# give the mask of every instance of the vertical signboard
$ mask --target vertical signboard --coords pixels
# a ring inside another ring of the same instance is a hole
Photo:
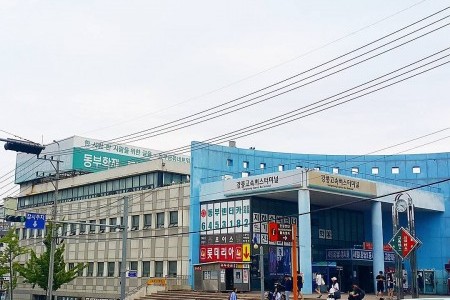
[[[200,214],[201,218],[200,227],[200,233],[201,235],[205,235],[206,234],[207,224],[207,205],[203,204],[202,204],[200,208]]]
[[[228,225],[227,232],[232,234],[235,233],[235,202],[233,201],[229,201],[228,204]]]
[[[248,199],[242,201],[243,203],[243,232],[246,233],[250,232],[250,200]]]
[[[221,227],[220,232],[222,234],[227,234],[228,220],[228,202],[223,202],[221,203],[220,220]]]
[[[235,232],[238,233],[242,233],[243,212],[242,207],[242,200],[239,200],[235,201]]]

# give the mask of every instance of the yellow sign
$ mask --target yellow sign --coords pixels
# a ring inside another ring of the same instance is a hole
[[[147,281],[147,285],[162,286],[166,286],[166,279],[164,278],[149,278]]]
[[[353,177],[349,177],[332,174],[316,171],[310,171],[308,174],[308,187],[337,192],[349,194],[376,196],[376,183],[365,180],[358,179]]]
[[[249,243],[246,243],[242,244],[242,258],[243,262],[249,262],[250,260],[250,245]]]

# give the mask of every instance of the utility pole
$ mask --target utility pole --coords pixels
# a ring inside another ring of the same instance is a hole
[[[50,234],[51,238],[50,257],[49,262],[48,281],[47,288],[48,296],[47,300],[52,300],[53,294],[53,286],[54,264],[54,258],[56,246],[56,232],[55,227],[56,226],[52,225]],[[55,189],[54,197],[54,201],[52,207],[52,221],[56,221],[57,215],[58,190],[59,177],[60,165],[60,145],[58,141],[54,141],[58,146],[58,153],[55,170],[56,170],[55,181],[53,184]],[[53,166],[53,161],[51,158],[50,161]]]
[[[122,234],[122,251],[121,268],[120,273],[121,271],[120,292],[120,300],[125,300],[126,277],[126,272],[127,250],[127,246],[128,224],[128,196],[126,196],[122,199],[124,200],[123,207],[123,223],[121,227],[123,231]]]
[[[13,278],[12,257],[12,252],[10,248],[9,249],[9,284],[9,300],[13,300]],[[10,247],[9,245],[8,247]]]

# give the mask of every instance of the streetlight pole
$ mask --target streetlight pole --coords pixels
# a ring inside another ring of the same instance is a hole
[[[255,243],[254,245],[254,249],[256,250],[259,248],[259,257],[259,262],[260,280],[260,293],[261,291],[260,298],[262,300],[264,300],[264,294],[265,290],[264,283],[264,256],[263,249],[262,245],[259,245]]]
[[[121,275],[120,288],[120,300],[125,300],[126,277],[126,267],[127,251],[128,217],[128,196],[126,196],[122,199],[124,199],[123,208],[123,222],[122,227],[121,227],[123,231],[122,234],[122,255],[121,262],[122,260],[120,274]]]

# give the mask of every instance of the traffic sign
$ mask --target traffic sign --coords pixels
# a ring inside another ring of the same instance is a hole
[[[30,229],[45,229],[46,215],[44,214],[31,213],[27,213],[26,216],[25,224],[25,228]]]
[[[137,271],[135,270],[129,270],[128,273],[128,277],[133,278],[137,277]]]
[[[420,244],[420,241],[413,237],[405,228],[401,227],[390,241],[389,244],[392,248],[397,254],[398,255],[404,259],[405,258]]]

